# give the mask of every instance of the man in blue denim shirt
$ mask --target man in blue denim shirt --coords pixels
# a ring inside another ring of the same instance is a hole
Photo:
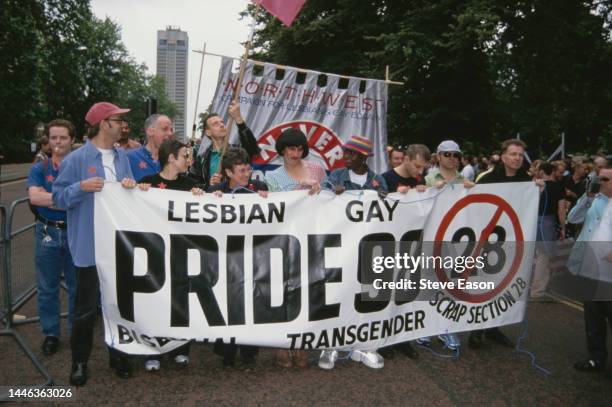
[[[76,290],[76,280],[74,267],[68,246],[66,230],[66,212],[55,209],[52,199],[52,186],[58,175],[61,161],[70,153],[76,132],[74,126],[67,120],[57,119],[48,123],[45,129],[45,135],[48,139],[52,158],[47,158],[33,165],[30,171],[27,184],[30,203],[36,218],[36,232],[35,263],[38,298],[37,302],[39,318],[45,338],[42,345],[43,354],[48,355],[54,354],[58,350],[60,333],[60,279],[63,272],[68,291],[68,329],[70,333],[73,315]]]
[[[74,152],[61,163],[59,175],[53,186],[53,201],[57,207],[67,211],[69,245],[76,268],[77,290],[75,305],[75,314],[71,338],[72,362],[70,383],[77,386],[84,385],[87,380],[87,364],[93,344],[93,333],[99,293],[99,281],[95,262],[94,203],[94,193],[102,190],[105,182],[120,182],[125,188],[132,188],[136,186],[125,150],[113,146],[120,137],[123,120],[120,115],[127,113],[130,109],[122,109],[108,102],[101,102],[93,105],[84,118],[89,125],[88,134],[89,139],[85,145]],[[131,368],[125,355],[109,346],[110,365],[121,378],[131,377]]]

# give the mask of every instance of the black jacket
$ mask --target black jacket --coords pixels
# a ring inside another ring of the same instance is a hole
[[[197,156],[189,170],[189,176],[202,186],[202,189],[208,190],[211,174],[209,175],[210,159],[213,149],[212,143],[202,154]],[[257,155],[261,151],[252,132],[245,123],[238,124],[238,126],[240,143],[232,146],[237,147],[241,147],[246,150],[250,157]]]
[[[532,177],[522,168],[518,170],[515,176],[510,177],[506,176],[504,167],[503,163],[499,163],[493,170],[488,173],[484,174],[477,182],[477,184],[497,183],[516,182],[520,182],[531,181]]]

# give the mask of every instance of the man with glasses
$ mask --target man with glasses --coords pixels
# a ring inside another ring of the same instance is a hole
[[[568,268],[573,274],[582,276],[599,282],[600,290],[608,286],[608,293],[612,278],[611,268],[612,256],[610,241],[612,226],[610,219],[612,209],[612,166],[608,165],[599,171],[599,179],[600,183],[599,192],[590,190],[581,196],[572,210],[568,213],[568,222],[575,224],[584,223],[567,263]],[[587,344],[589,359],[575,363],[575,369],[584,372],[604,372],[606,367],[607,352],[606,341],[607,328],[606,323],[612,328],[612,299],[599,297],[594,300],[584,302],[584,315]],[[594,256],[600,262],[592,262]],[[587,242],[594,242],[590,247]]]
[[[133,178],[126,152],[114,146],[121,134],[122,115],[130,111],[107,102],[93,104],[84,119],[88,124],[88,140],[85,145],[67,156],[61,163],[59,174],[52,187],[52,198],[56,207],[67,211],[69,248],[76,268],[76,277],[77,285],[71,341],[72,361],[70,380],[71,385],[81,386],[85,384],[88,378],[87,363],[92,349],[94,327],[100,289],[96,265],[94,219],[94,193],[102,190],[106,182],[120,182],[124,188],[133,188],[137,185]],[[131,368],[125,355],[109,346],[109,363],[119,377],[126,378],[131,377]]]
[[[173,138],[173,124],[171,120],[168,116],[161,114],[153,114],[146,119],[144,127],[147,140],[146,145],[137,149],[128,151],[128,156],[132,172],[137,182],[146,176],[158,174],[161,170],[158,158],[160,145],[165,141]]]

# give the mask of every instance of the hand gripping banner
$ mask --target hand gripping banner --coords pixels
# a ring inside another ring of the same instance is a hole
[[[297,68],[285,67],[281,69],[273,64],[266,64],[260,73],[256,73],[254,63],[248,60],[238,99],[242,115],[258,141],[261,151],[260,155],[254,162],[254,169],[262,171],[275,168],[282,163],[275,149],[275,142],[283,130],[289,127],[299,127],[308,138],[310,153],[308,159],[317,161],[328,171],[344,167],[342,145],[353,135],[363,136],[372,141],[374,155],[369,161],[370,166],[377,174],[387,170],[386,147],[387,143],[386,122],[387,84],[380,80],[345,79],[345,88],[340,87],[342,79],[335,75],[318,73],[309,71],[302,82],[298,84],[299,73]],[[238,80],[238,74],[232,72],[233,58],[223,57],[211,110],[221,115],[227,120],[227,114]],[[238,134],[236,126],[231,127],[230,144],[238,144]],[[209,138],[203,137],[200,153],[210,144]],[[321,78],[325,78],[325,84],[321,86]]]
[[[226,342],[283,348],[322,349],[371,349],[416,338],[450,332],[468,331],[519,322],[523,318],[534,249],[526,243],[535,239],[538,193],[534,183],[479,185],[469,190],[457,186],[380,198],[376,193],[349,191],[339,196],[325,191],[313,197],[304,192],[271,193],[266,199],[254,194],[195,197],[192,193],[152,189],[148,191],[126,190],[118,184],[107,184],[95,200],[95,235],[96,261],[100,278],[107,344],[130,354],[165,353],[188,340],[213,341],[220,337]]]

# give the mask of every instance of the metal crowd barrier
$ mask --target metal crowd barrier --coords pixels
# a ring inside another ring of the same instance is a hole
[[[17,206],[27,201],[26,197],[12,203],[8,217],[4,206],[0,206],[1,227],[2,237],[0,250],[2,262],[0,272],[0,299],[2,299],[1,318],[4,328],[0,328],[0,337],[12,337],[17,343],[21,349],[44,379],[43,383],[33,385],[30,387],[40,387],[52,385],[53,379],[37,357],[33,353],[23,338],[14,328],[14,315],[16,310],[35,294],[36,290],[34,260],[34,238],[29,239],[22,237],[28,235],[29,231],[34,228],[34,223],[12,232],[12,222]],[[8,400],[8,394],[0,393],[0,401]],[[13,290],[18,293],[17,300],[13,301]],[[13,271],[17,278],[12,282]],[[25,249],[18,257],[17,252]],[[14,264],[13,257],[19,258]]]
[[[35,260],[35,223],[33,222],[16,230],[12,230],[17,210],[26,207],[28,203],[28,198],[24,197],[14,201],[11,205],[7,220],[9,245],[10,251],[8,270],[11,282],[12,304],[13,313],[15,313],[35,295],[37,287],[36,283]],[[13,322],[17,325],[17,320]]]
[[[15,215],[18,209],[27,207],[29,201],[28,197],[24,197],[13,202],[9,213],[7,226],[11,228],[10,236],[11,246],[11,262],[9,265],[9,273],[11,277],[12,303],[12,309],[15,314],[31,299],[37,294],[37,289],[35,265],[35,221],[13,232],[13,223]],[[39,321],[39,316],[13,320],[14,325],[19,325],[37,322]],[[20,256],[19,253],[32,253],[32,256]],[[68,289],[62,280],[61,285],[66,291]],[[63,312],[60,317],[67,317],[67,312]]]

